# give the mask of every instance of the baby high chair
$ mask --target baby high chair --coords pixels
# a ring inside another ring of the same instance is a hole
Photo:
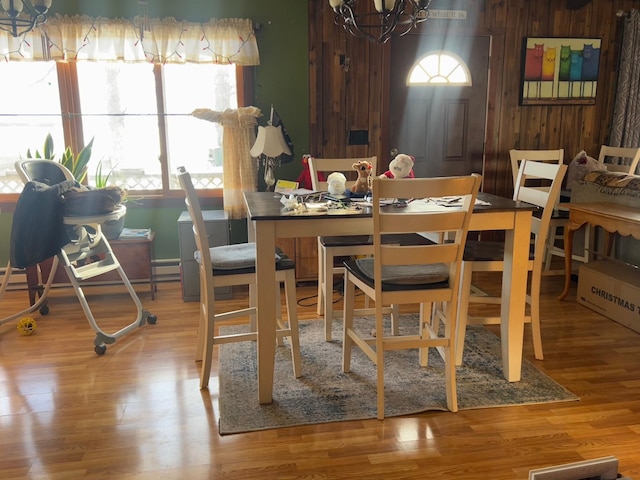
[[[94,349],[97,354],[105,354],[108,344],[114,343],[117,339],[135,329],[149,323],[154,324],[157,320],[156,316],[144,309],[135,291],[102,232],[101,224],[119,219],[126,213],[126,207],[122,205],[111,212],[96,215],[78,216],[65,215],[62,220],[70,241],[55,253],[51,270],[45,285],[38,288],[39,296],[38,300],[25,310],[0,320],[0,325],[40,309],[42,314],[49,313],[46,301],[57,268],[60,263],[66,272],[79,300],[90,325],[96,333]],[[137,308],[137,319],[114,333],[107,333],[100,329],[92,313],[79,282],[116,270]],[[38,159],[28,159],[15,162],[15,168],[26,186],[32,180],[52,186],[73,179],[73,175],[62,165],[54,161]],[[0,299],[8,285],[13,267],[9,263],[0,290]],[[12,258],[14,249],[12,244]],[[14,239],[12,231],[12,243]]]

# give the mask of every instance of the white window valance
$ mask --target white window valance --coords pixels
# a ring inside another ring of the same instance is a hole
[[[252,21],[247,19],[214,19],[201,23],[180,21],[173,18],[155,19],[141,18],[125,19],[94,18],[86,16],[68,16],[54,15],[37,29],[17,38],[4,31],[0,31],[0,61],[41,60],[118,61],[164,63],[212,63],[248,66],[259,64],[259,54]]]

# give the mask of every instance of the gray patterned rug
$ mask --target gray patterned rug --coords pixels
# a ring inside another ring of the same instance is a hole
[[[352,356],[352,372],[347,374],[341,372],[341,340],[324,341],[324,326],[322,321],[308,321],[300,324],[300,335],[303,376],[296,380],[293,375],[289,345],[276,348],[273,404],[263,405],[258,404],[255,342],[247,342],[221,345],[219,373],[220,435],[292,426],[362,419],[376,418],[375,366],[358,348],[354,348]],[[505,380],[502,374],[500,340],[484,327],[470,326],[467,332],[463,366],[457,368],[458,401],[460,410],[493,407],[579,400],[577,397],[536,368],[528,360],[523,360],[521,381],[512,383]],[[417,350],[388,352],[385,356],[385,417],[398,416],[433,410],[446,410],[443,364],[441,357],[431,348],[428,368],[419,368]],[[416,316],[406,315],[401,318],[401,332],[418,325]],[[342,323],[337,320],[334,324],[334,339],[342,337]],[[239,327],[223,327],[226,334],[230,330]]]

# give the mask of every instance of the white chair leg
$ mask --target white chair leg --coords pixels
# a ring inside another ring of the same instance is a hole
[[[256,284],[249,284],[249,307],[255,307],[256,305],[257,294],[256,291]],[[250,314],[250,329],[253,333],[257,331],[257,317],[255,312]],[[276,289],[277,291],[280,289]]]
[[[355,286],[352,282],[348,281],[348,273],[345,273],[344,292],[344,296],[343,301],[344,305],[343,312],[343,341],[342,364],[342,370],[346,373],[350,372],[351,351],[353,346],[353,341],[349,332],[353,327],[353,312],[355,292]]]
[[[206,288],[201,278],[200,280],[200,294],[201,296],[199,310],[198,326],[196,344],[195,361],[202,362],[205,342],[205,334],[206,328],[205,324],[207,320],[207,312],[208,308],[206,302]]]
[[[384,389],[385,385],[384,380],[384,352],[383,341],[384,337],[383,330],[383,316],[379,307],[376,313],[376,329],[380,332],[376,337],[376,356],[377,400],[377,418],[381,420],[384,419]]]
[[[198,343],[202,342],[198,348],[202,348],[202,361],[200,377],[200,388],[203,389],[208,387],[208,386],[212,364],[215,330],[214,312],[201,307],[202,311],[201,316],[201,323],[199,332],[198,333]]]
[[[285,289],[285,294],[288,316],[289,329],[290,329],[291,350],[294,376],[298,378],[302,375],[301,360],[299,337],[299,329],[297,307],[297,299],[295,281],[295,270],[290,270],[286,272]]]
[[[420,303],[419,311],[420,325],[420,338],[426,338],[430,336],[429,329],[433,317],[437,315],[436,310],[436,305],[429,303]],[[419,348],[419,365],[426,368],[428,365],[429,347]]]
[[[552,225],[549,230],[548,239],[545,257],[544,266],[544,271],[549,271],[550,269],[556,242],[558,228],[561,228],[558,226],[554,226]]]
[[[457,315],[455,342],[455,365],[461,365],[462,363],[468,317],[469,297],[471,293],[472,267],[470,262],[462,262]]]
[[[319,236],[317,241],[318,263],[318,278],[317,285],[318,283],[317,296],[317,315],[322,315],[324,307],[324,283],[325,279],[324,260],[324,249],[321,242]]]
[[[541,278],[532,278],[531,285],[531,293],[527,299],[530,306],[531,322],[532,336],[534,348],[534,354],[536,359],[540,360],[544,360],[541,334],[540,311],[539,306]]]
[[[334,258],[331,249],[325,249],[324,254],[324,265],[323,269],[324,273],[324,280],[323,284],[324,292],[324,305],[325,337],[325,341],[332,341],[333,305],[333,283],[334,267],[333,269]]]
[[[449,333],[448,338],[449,342],[444,348],[444,361],[445,375],[446,393],[447,407],[452,412],[458,412],[456,377],[456,366],[454,361],[456,353],[454,347],[454,338],[450,335],[453,334],[455,318],[451,318],[455,310],[452,308],[448,308],[447,317],[445,321],[447,326],[445,328]]]
[[[276,320],[281,329],[284,325],[282,312],[281,293],[281,284],[279,281],[275,290],[276,300],[275,304],[277,308],[276,309]],[[276,336],[276,342],[277,346],[284,346],[284,338],[281,336]],[[286,290],[286,281],[285,283],[285,292]]]
[[[391,327],[392,335],[396,336],[400,334],[399,329],[399,320],[400,310],[398,304],[392,304],[391,307]],[[366,296],[367,300],[370,297]]]

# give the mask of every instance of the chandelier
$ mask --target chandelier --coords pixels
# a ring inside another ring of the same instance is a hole
[[[359,0],[328,0],[335,13],[334,22],[356,37],[368,39],[371,43],[385,44],[392,36],[403,36],[419,24],[427,20],[428,16],[428,7],[432,0],[373,0],[375,12],[369,11],[356,13],[356,5]]]
[[[0,29],[9,32],[15,37],[21,36],[46,21],[46,15],[52,3],[52,0],[0,0]]]

